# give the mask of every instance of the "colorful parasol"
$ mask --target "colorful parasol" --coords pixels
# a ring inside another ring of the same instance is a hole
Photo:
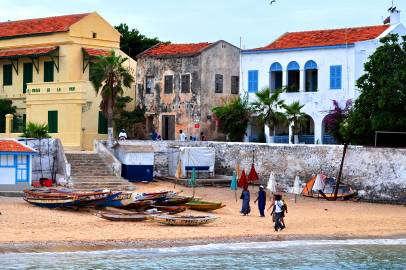
[[[177,164],[176,172],[175,173],[175,177],[174,188],[176,187],[177,181],[181,178],[183,173],[182,172],[182,163],[180,158]]]
[[[251,183],[256,183],[260,180],[259,179],[258,175],[255,169],[254,163],[252,163],[250,171],[248,175],[248,182]]]
[[[235,197],[237,203],[237,193],[236,193],[238,188],[237,177],[236,172],[234,171],[231,179],[230,188],[232,190],[235,192]]]
[[[194,167],[192,170],[191,177],[188,181],[188,186],[193,188],[193,198],[195,194],[196,178],[196,172]]]
[[[324,188],[323,179],[322,181],[322,176],[319,174],[317,174],[315,181],[312,188],[312,191],[315,192],[319,193],[319,190],[323,190]]]
[[[297,195],[301,193],[301,182],[299,176],[300,175],[296,175],[294,181],[294,183],[292,189],[292,193],[295,194],[295,204],[297,200]]]
[[[246,176],[245,170],[242,170],[242,172],[239,180],[238,181],[238,187],[243,188],[247,187],[248,185],[248,180]]]
[[[276,193],[276,183],[275,176],[274,172],[271,172],[267,185],[267,189],[272,193]]]

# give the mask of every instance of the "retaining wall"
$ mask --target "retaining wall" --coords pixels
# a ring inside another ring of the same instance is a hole
[[[282,191],[288,191],[292,184],[296,173],[304,183],[314,174],[323,172],[327,175],[336,177],[338,172],[344,146],[332,145],[296,145],[241,143],[211,142],[150,141],[126,141],[121,144],[144,145],[152,145],[156,151],[154,169],[156,175],[166,175],[168,170],[167,153],[171,151],[171,147],[182,146],[205,146],[214,147],[216,151],[215,173],[231,175],[238,162],[242,169],[249,170],[254,156],[255,165],[262,182],[266,183],[271,171],[275,172],[278,188]],[[399,203],[406,204],[406,149],[380,148],[349,146],[343,168],[343,180],[358,190],[360,197],[365,200]]]

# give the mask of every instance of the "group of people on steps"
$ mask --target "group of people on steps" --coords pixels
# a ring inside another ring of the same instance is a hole
[[[268,208],[268,212],[272,207],[271,215],[274,222],[274,227],[275,231],[283,230],[285,228],[285,224],[284,219],[285,213],[288,213],[287,206],[286,202],[282,199],[282,195],[278,194],[274,194],[271,199],[271,203]],[[260,185],[257,197],[253,203],[258,203],[258,209],[261,217],[265,217],[266,199],[266,191],[264,190],[264,186]],[[241,212],[244,216],[248,215],[251,211],[250,204],[250,191],[248,190],[248,186],[245,186],[242,192],[240,199],[242,199],[242,203]]]

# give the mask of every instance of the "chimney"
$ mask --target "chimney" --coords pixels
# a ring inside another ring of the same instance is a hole
[[[395,25],[400,23],[400,11],[394,6],[392,6],[392,7],[388,9],[389,13],[390,13],[389,17],[385,19],[384,24],[388,24]]]

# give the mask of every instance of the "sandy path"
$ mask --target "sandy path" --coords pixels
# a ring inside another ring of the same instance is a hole
[[[287,229],[281,232],[274,232],[269,214],[266,218],[260,218],[255,204],[251,203],[252,212],[250,216],[244,217],[239,214],[240,200],[236,203],[233,192],[225,188],[196,188],[196,195],[207,200],[224,202],[227,206],[215,212],[220,218],[217,222],[200,227],[169,227],[150,222],[132,223],[107,221],[88,213],[45,209],[29,205],[20,198],[0,198],[0,244],[8,243],[77,241],[82,242],[113,241],[180,240],[256,237],[274,237],[278,239],[318,237],[327,238],[347,238],[406,236],[406,206],[349,202],[334,202],[305,198],[300,198],[295,205],[292,197],[287,198],[289,212],[286,218]],[[137,191],[173,189],[173,184],[163,182],[137,185]],[[191,194],[191,190],[178,185],[177,190],[183,190],[183,194]],[[250,192],[253,198],[256,194],[256,188]]]

